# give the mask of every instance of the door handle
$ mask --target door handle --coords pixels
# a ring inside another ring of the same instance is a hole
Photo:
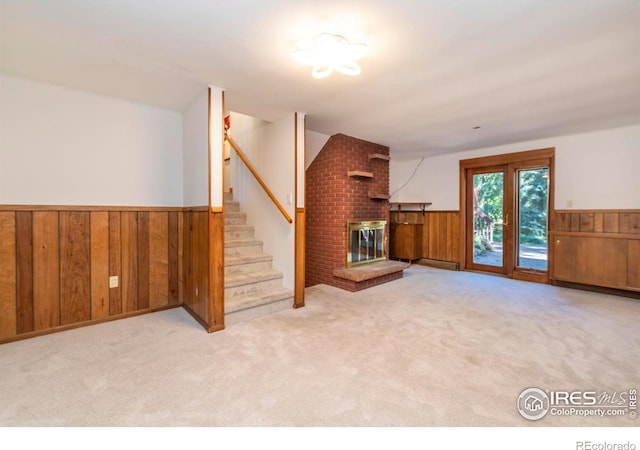
[[[501,223],[497,223],[495,224],[501,226],[506,227],[509,225],[508,224],[509,214],[505,215],[505,221]]]

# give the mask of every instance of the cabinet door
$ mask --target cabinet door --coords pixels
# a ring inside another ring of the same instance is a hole
[[[422,224],[397,224],[392,229],[392,257],[411,260],[421,258],[422,248]]]
[[[554,240],[554,268],[553,279],[564,281],[607,287],[622,288],[627,287],[628,270],[627,261],[628,245],[626,239],[570,236],[557,236]]]

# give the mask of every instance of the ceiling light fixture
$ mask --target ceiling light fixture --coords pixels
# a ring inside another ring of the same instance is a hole
[[[356,76],[361,73],[361,68],[355,61],[365,56],[368,50],[366,45],[361,43],[351,44],[344,36],[322,33],[313,44],[297,50],[293,54],[293,59],[300,64],[313,66],[312,72],[312,76],[317,79],[324,78],[330,75],[334,70],[347,75]]]

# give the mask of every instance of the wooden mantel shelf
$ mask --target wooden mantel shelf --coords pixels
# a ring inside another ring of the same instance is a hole
[[[424,215],[426,207],[430,206],[433,203],[429,202],[390,202],[389,205],[390,210],[394,210],[394,206],[399,213],[401,211],[403,206],[407,206],[409,207],[414,206],[418,206]]]
[[[363,171],[356,170],[352,171],[348,171],[348,176],[351,177],[371,178],[373,178],[373,173]]]

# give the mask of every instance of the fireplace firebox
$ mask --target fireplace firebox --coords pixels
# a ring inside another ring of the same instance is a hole
[[[386,259],[385,249],[386,239],[385,233],[386,221],[365,221],[361,222],[351,222],[347,224],[348,241],[347,256],[347,267],[379,261]]]

